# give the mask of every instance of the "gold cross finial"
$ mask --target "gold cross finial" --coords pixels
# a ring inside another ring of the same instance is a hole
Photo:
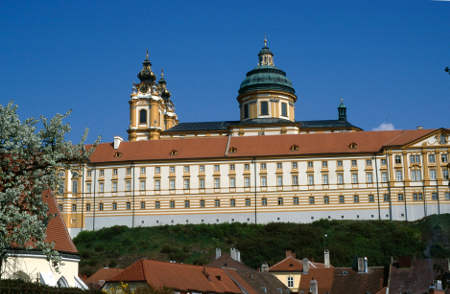
[[[340,99],[340,103],[343,103],[344,99],[344,98],[341,97]]]
[[[149,57],[148,47],[146,50],[146,59],[150,58]]]
[[[165,70],[161,69],[161,80],[164,76],[164,71]]]
[[[264,39],[264,47],[267,47],[268,40],[267,39],[267,35],[265,32]]]

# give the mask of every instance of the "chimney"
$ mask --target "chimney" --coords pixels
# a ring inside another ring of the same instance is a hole
[[[368,269],[369,271],[368,266],[368,258],[366,257],[364,257],[364,273],[368,273]]]
[[[330,250],[326,249],[324,251],[324,262],[325,268],[329,268],[330,266],[330,256],[329,251]]]
[[[288,257],[293,256],[291,257],[296,258],[296,254],[290,250],[286,250],[285,253],[286,257]]]
[[[241,262],[240,251],[237,249],[235,249],[236,255],[236,261]]]
[[[261,272],[267,272],[269,271],[269,267],[267,263],[263,263],[261,266]]]
[[[419,126],[421,125],[417,126],[417,130],[421,130],[424,129],[423,126]]]
[[[114,136],[114,142],[113,144],[114,150],[117,150],[119,147],[121,145],[119,144],[125,140],[123,139],[119,136]]]
[[[220,248],[216,248],[216,259],[219,259],[221,256],[221,249]]]
[[[308,274],[309,272],[309,260],[307,258],[303,258],[302,262],[303,264],[303,274]]]
[[[318,283],[316,279],[315,281],[314,277],[310,282],[310,293],[313,294],[318,294]]]
[[[364,271],[364,258],[360,257],[357,257],[357,272],[359,273],[363,273]]]

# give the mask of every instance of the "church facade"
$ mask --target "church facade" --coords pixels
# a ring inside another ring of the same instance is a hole
[[[383,131],[365,131],[347,121],[347,110],[341,99],[336,120],[297,121],[295,117],[295,104],[298,98],[291,82],[284,71],[275,66],[273,55],[265,39],[264,46],[259,53],[257,67],[249,71],[240,86],[237,98],[240,111],[240,121],[230,121],[179,123],[172,98],[163,75],[157,82],[147,54],[130,98],[130,123],[128,129],[128,141],[116,136],[112,143],[103,143],[97,146],[88,163],[78,167],[78,172],[61,172],[65,185],[59,190],[58,203],[72,237],[82,230],[93,230],[114,225],[153,226],[173,224],[240,222],[255,223],[284,222],[310,222],[321,219],[362,219],[415,220],[431,214],[450,213],[449,170],[450,132],[449,128]]]

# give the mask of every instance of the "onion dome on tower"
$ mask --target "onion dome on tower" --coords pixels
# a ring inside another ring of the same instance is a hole
[[[156,79],[156,75],[152,72],[151,65],[152,65],[149,59],[149,54],[147,49],[145,59],[142,64],[143,66],[142,70],[137,74],[137,76],[141,82],[139,83],[141,84],[136,85],[138,90],[143,93],[146,93],[151,87],[154,83]]]
[[[263,47],[258,54],[259,61],[257,67],[247,73],[245,78],[240,85],[238,100],[240,104],[241,112],[241,120],[269,118],[274,119],[281,119],[295,121],[294,108],[294,104],[297,99],[292,83],[286,76],[285,72],[275,66],[273,58],[274,55],[268,46],[267,38],[265,38]]]

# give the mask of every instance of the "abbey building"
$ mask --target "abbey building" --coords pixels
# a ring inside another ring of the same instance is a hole
[[[113,225],[152,226],[171,224],[239,222],[259,223],[280,222],[310,222],[321,219],[372,219],[415,220],[431,214],[450,213],[449,172],[448,160],[450,132],[448,128],[384,131],[364,131],[348,121],[346,108],[342,100],[338,106],[336,119],[308,121],[296,120],[295,108],[300,102],[295,90],[286,73],[275,65],[274,56],[266,42],[258,55],[258,65],[247,73],[239,88],[237,98],[240,111],[240,121],[179,122],[173,101],[162,73],[158,81],[152,70],[148,53],[138,74],[139,83],[135,84],[129,101],[130,121],[128,128],[128,142],[117,136],[112,142],[99,144],[88,163],[80,166],[77,173],[64,172],[65,184],[59,191],[58,202],[70,232],[74,236],[81,230],[93,230]]]

